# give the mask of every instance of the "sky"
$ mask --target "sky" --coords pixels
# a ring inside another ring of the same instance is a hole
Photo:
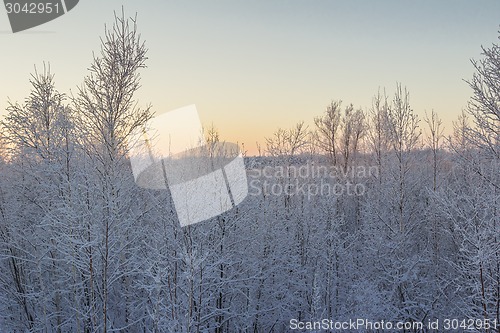
[[[5,9],[0,9],[0,114],[4,114],[8,100],[22,102],[30,91],[29,78],[35,67],[42,70],[44,62],[49,63],[59,91],[70,94],[82,83],[92,60],[92,52],[98,52],[105,25],[113,23],[113,11],[120,12],[123,5],[126,15],[138,15],[138,29],[148,48],[148,68],[141,71],[142,85],[136,96],[140,106],[152,105],[155,112],[159,114],[195,103],[204,126],[215,125],[223,140],[243,143],[250,154],[256,153],[256,141],[262,144],[279,128],[290,128],[302,120],[313,129],[313,118],[321,115],[332,100],[339,100],[367,110],[379,88],[392,97],[398,82],[407,87],[413,109],[420,117],[434,109],[443,120],[447,133],[451,132],[452,123],[466,106],[472,92],[464,80],[470,79],[474,71],[469,59],[481,59],[481,44],[486,47],[498,42],[500,19],[500,0],[438,0],[409,1],[405,0],[362,1],[306,0],[243,0],[166,1],[80,0],[79,4],[64,16],[24,32],[12,34]]]

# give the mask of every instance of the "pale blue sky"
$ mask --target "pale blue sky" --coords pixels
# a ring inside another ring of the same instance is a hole
[[[92,58],[92,50],[97,51],[105,23],[112,23],[113,10],[120,11],[122,4],[129,15],[137,12],[139,29],[149,48],[148,68],[143,71],[142,89],[137,96],[141,105],[152,103],[154,110],[159,113],[195,103],[204,124],[214,123],[226,140],[244,142],[248,149],[254,150],[255,141],[263,142],[277,127],[288,127],[303,119],[310,125],[314,117],[321,114],[332,99],[341,99],[345,102],[368,108],[374,95],[380,86],[392,94],[397,81],[408,87],[413,107],[418,114],[435,109],[449,128],[469,98],[470,90],[462,80],[470,78],[473,72],[469,58],[480,58],[481,46],[497,42],[500,19],[500,1],[326,1],[322,0],[252,1],[111,1],[81,0],[78,6],[63,17],[23,33],[11,34],[5,10],[0,10],[0,107],[3,114],[7,99],[22,101],[29,91],[28,78],[36,64],[41,69],[43,61],[50,62],[60,92],[68,92],[81,83]]]

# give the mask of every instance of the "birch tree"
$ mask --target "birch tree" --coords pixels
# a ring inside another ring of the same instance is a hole
[[[64,257],[60,248],[61,240],[59,230],[61,219],[58,198],[69,194],[68,181],[72,147],[71,111],[65,104],[65,96],[57,91],[50,68],[44,66],[43,72],[39,73],[36,69],[30,80],[32,90],[23,104],[9,103],[6,116],[2,123],[3,140],[8,148],[6,152],[9,157],[9,166],[4,174],[10,185],[2,188],[3,199],[2,218],[2,259],[5,263],[5,274],[0,278],[5,292],[18,302],[22,320],[22,326],[31,330],[47,330],[59,332],[63,329],[66,303],[64,299],[65,288],[62,282],[64,275],[64,268],[60,264]],[[16,317],[11,312],[6,310],[7,322]]]
[[[130,301],[129,296],[131,280],[136,269],[130,261],[135,257],[133,238],[134,223],[139,213],[132,211],[134,186],[130,183],[129,168],[127,162],[127,141],[132,131],[145,123],[151,116],[149,107],[145,109],[139,109],[133,96],[140,86],[139,71],[145,67],[147,49],[137,30],[136,18],[126,18],[123,12],[120,17],[116,16],[112,27],[106,30],[102,40],[100,54],[94,56],[88,74],[73,100],[73,104],[77,117],[77,127],[80,134],[79,142],[90,163],[87,191],[91,200],[89,206],[90,215],[86,220],[88,231],[86,249],[88,253],[87,270],[83,273],[86,277],[87,285],[84,289],[99,297],[89,296],[92,304],[89,309],[95,319],[96,330],[103,331],[130,326]],[[123,302],[112,302],[121,298]]]

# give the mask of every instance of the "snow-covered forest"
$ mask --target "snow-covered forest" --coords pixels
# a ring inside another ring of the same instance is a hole
[[[140,74],[147,64],[147,49],[140,37],[133,19],[118,18],[102,39],[102,50],[96,53],[82,84],[71,94],[60,93],[48,65],[31,76],[31,93],[24,101],[11,102],[1,123],[0,198],[0,332],[290,332],[290,319],[301,321],[362,318],[389,321],[425,322],[439,318],[470,318],[500,322],[500,45],[484,46],[481,58],[471,63],[476,73],[467,79],[472,97],[446,136],[438,113],[412,109],[409,91],[402,85],[375,93],[372,105],[357,107],[336,98],[315,116],[311,127],[302,122],[289,129],[280,129],[262,141],[258,156],[245,156],[250,195],[238,206],[210,220],[181,228],[168,191],[142,189],[135,184],[127,152],[129,135],[153,116],[153,109],[138,107],[133,95],[140,87]],[[206,132],[208,143],[223,142],[223,135],[212,128]],[[500,332],[500,325],[495,329],[474,328],[474,332]],[[431,332],[426,328],[406,332]]]

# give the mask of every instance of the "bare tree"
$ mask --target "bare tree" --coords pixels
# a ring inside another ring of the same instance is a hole
[[[346,107],[341,120],[341,126],[342,134],[341,132],[340,152],[343,159],[343,164],[342,166],[345,172],[347,172],[349,165],[355,157],[358,152],[360,142],[365,130],[365,115],[362,109],[356,109],[356,111],[351,103],[350,105]]]
[[[466,141],[474,150],[471,158],[464,157],[462,161],[483,181],[474,184],[477,189],[471,192],[471,197],[475,199],[473,195],[479,191],[478,200],[485,208],[474,207],[474,213],[478,216],[482,215],[481,219],[473,218],[475,226],[472,237],[478,241],[470,256],[478,258],[472,263],[472,268],[478,269],[479,275],[480,297],[481,311],[485,318],[493,317],[500,321],[500,250],[499,245],[500,216],[498,208],[499,204],[500,178],[498,170],[500,169],[500,45],[493,43],[490,48],[482,47],[483,60],[471,60],[475,72],[471,80],[467,82],[474,93],[468,104],[466,111],[473,121],[473,126],[465,127],[464,132]]]
[[[400,232],[403,232],[404,228],[405,212],[408,201],[408,197],[405,192],[409,190],[407,187],[408,176],[410,169],[414,166],[413,161],[415,156],[411,154],[418,146],[421,133],[418,125],[419,121],[418,117],[413,111],[410,106],[409,99],[409,93],[406,88],[403,90],[400,83],[398,83],[392,106],[388,111],[388,124],[390,139],[390,143],[397,160],[397,164],[398,200],[398,215]]]
[[[467,82],[473,91],[473,95],[468,105],[467,111],[472,117],[476,126],[468,130],[472,133],[468,138],[478,146],[490,152],[492,156],[498,159],[500,155],[499,149],[500,139],[500,58],[500,45],[494,44],[489,48],[482,47],[483,54],[485,58],[480,60],[471,60],[476,71],[473,75],[472,80]]]
[[[44,67],[44,71],[39,74],[35,67],[35,72],[31,77],[30,81],[32,88],[30,95],[25,101],[23,105],[9,102],[7,109],[8,113],[2,123],[3,128],[6,130],[5,142],[10,145],[14,149],[25,148],[36,154],[43,159],[48,159],[53,157],[54,150],[60,148],[64,136],[62,132],[70,115],[64,104],[65,96],[56,90],[54,80],[54,76],[50,71],[50,67]]]
[[[274,134],[274,136],[270,138],[266,138],[266,152],[272,156],[283,156],[292,157],[301,152],[305,149],[309,143],[308,137],[309,135],[308,129],[303,121],[296,124],[296,126],[290,129],[283,129],[279,128]]]
[[[379,183],[382,182],[381,172],[383,171],[383,160],[389,149],[388,115],[389,109],[390,108],[386,94],[381,95],[380,91],[373,97],[372,104],[370,111],[370,125],[367,131],[368,133],[366,137],[370,148],[373,151],[378,169],[378,174]]]
[[[438,155],[441,145],[441,141],[443,134],[444,129],[442,125],[442,121],[433,109],[430,116],[426,113],[424,120],[428,127],[429,133],[427,137],[427,142],[432,154],[433,176],[433,191],[436,191],[437,187],[437,181],[439,162],[440,160]]]
[[[109,299],[113,284],[122,281],[125,285],[129,282],[116,278],[123,274],[122,269],[127,266],[125,254],[127,250],[130,224],[134,214],[127,215],[127,200],[132,199],[126,196],[126,174],[120,171],[127,170],[127,141],[132,131],[145,123],[151,116],[149,107],[143,110],[138,108],[133,96],[140,86],[139,70],[146,67],[146,48],[137,31],[136,18],[126,18],[122,10],[121,17],[116,16],[111,29],[106,29],[102,41],[100,55],[95,55],[83,84],[73,102],[78,117],[77,124],[81,137],[81,144],[91,160],[96,171],[95,191],[101,194],[103,202],[96,202],[93,208],[94,218],[87,222],[95,225],[90,225],[88,238],[89,246],[88,279],[89,283],[88,290],[97,290],[99,297],[100,319],[98,325],[106,332],[110,328],[109,315]],[[127,325],[128,302],[126,298],[122,305],[124,318],[121,325]],[[99,230],[98,234],[93,234],[93,230]],[[100,244],[94,250],[94,244]],[[97,302],[91,299],[90,303]],[[99,263],[100,267],[94,267]]]
[[[480,60],[471,60],[475,70],[471,81],[466,81],[473,91],[473,95],[468,104],[466,111],[472,118],[474,126],[468,127],[466,134],[468,142],[483,151],[483,157],[492,163],[498,165],[500,158],[500,69],[500,45],[494,44],[489,48],[482,47],[482,53],[484,58]],[[498,176],[498,172],[491,174],[487,174],[483,171],[476,169],[477,172],[499,190],[500,186]]]
[[[327,108],[323,116],[314,118],[314,122],[316,126],[316,132],[314,137],[317,144],[321,150],[327,153],[333,165],[337,165],[338,141],[340,136],[341,114],[341,105],[342,101],[338,100],[339,101],[332,101],[330,105]]]
[[[9,103],[6,116],[2,123],[2,141],[8,146],[9,158],[13,171],[9,177],[15,191],[11,194],[18,197],[20,208],[28,202],[32,203],[32,209],[25,209],[24,218],[0,231],[2,236],[11,235],[5,239],[9,255],[9,267],[15,292],[13,291],[22,311],[26,327],[35,330],[45,329],[60,332],[63,319],[63,311],[62,296],[64,287],[61,283],[62,270],[58,263],[63,259],[58,244],[58,214],[56,204],[58,197],[69,195],[68,183],[72,138],[70,138],[71,126],[70,121],[71,115],[70,110],[64,103],[66,97],[55,89],[54,75],[50,71],[50,67],[45,67],[40,74],[36,69],[30,80],[32,88],[29,96],[23,104]],[[25,235],[25,230],[43,225],[44,232],[33,235]],[[41,257],[38,265],[29,264],[31,258]],[[35,273],[42,267],[47,271],[44,275]],[[3,210],[4,219],[9,215]],[[54,313],[49,319],[48,312]],[[47,292],[50,287],[51,293]]]

